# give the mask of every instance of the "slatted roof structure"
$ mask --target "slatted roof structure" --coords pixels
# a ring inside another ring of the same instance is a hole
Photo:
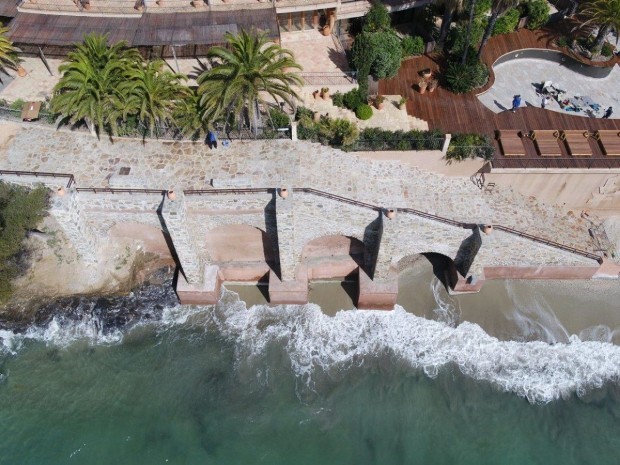
[[[135,46],[197,45],[213,45],[225,43],[223,37],[226,32],[237,33],[240,29],[253,30],[266,33],[270,40],[275,40],[279,38],[276,16],[273,9],[263,9],[230,10],[220,11],[209,11],[194,13],[146,13],[142,15],[138,29],[132,43]]]
[[[109,34],[109,41],[113,43],[126,39],[131,45],[140,21],[140,17],[102,17],[59,15],[52,15],[20,12],[9,25],[8,37],[16,44],[62,46],[70,46],[75,43],[82,41],[85,34],[91,33],[104,34]]]
[[[272,41],[279,38],[278,27],[275,12],[271,9],[251,9],[253,10],[214,11],[183,13],[145,13],[140,17],[104,17],[60,15],[51,15],[20,12],[10,24],[8,36],[16,45],[68,47],[83,40],[84,35],[89,33],[108,34],[110,43],[126,40],[130,45],[138,47],[195,45],[212,45],[225,43],[223,37],[225,32],[235,33],[242,29],[265,32]]]
[[[0,17],[9,17],[11,18],[17,16],[17,6],[20,0],[0,0]]]

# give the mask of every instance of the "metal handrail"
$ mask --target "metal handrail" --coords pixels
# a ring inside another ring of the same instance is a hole
[[[208,194],[212,195],[221,194],[236,194],[259,193],[271,193],[275,192],[275,188],[224,188],[222,189],[191,189],[183,191],[184,195],[199,195]]]
[[[9,175],[24,176],[47,177],[67,178],[69,179],[66,185],[67,188],[71,187],[75,183],[75,179],[73,174],[65,173],[37,172],[32,171],[10,170],[0,170],[0,175]]]
[[[76,188],[76,192],[88,192],[97,194],[102,193],[107,193],[116,194],[127,193],[132,194],[136,193],[153,194],[163,195],[168,191],[163,189],[156,189],[134,188],[108,188],[110,187],[100,188],[89,187],[87,188]]]

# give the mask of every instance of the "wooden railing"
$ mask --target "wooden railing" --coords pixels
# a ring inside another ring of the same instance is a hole
[[[500,158],[494,158],[491,163],[493,168],[498,169],[551,169],[555,168],[562,169],[570,168],[579,169],[620,169],[620,157],[612,158],[591,158],[587,157],[573,158],[544,158],[540,157],[534,158],[517,157],[511,158],[502,157]]]

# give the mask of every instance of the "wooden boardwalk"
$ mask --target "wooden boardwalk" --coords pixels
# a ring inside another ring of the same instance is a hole
[[[491,87],[493,78],[492,64],[501,56],[511,51],[528,48],[555,49],[551,42],[556,33],[552,31],[536,31],[523,30],[516,32],[491,38],[483,53],[483,60],[491,71],[490,83],[482,89],[466,95],[456,95],[442,87],[442,77],[438,72],[441,66],[442,57],[438,55],[424,56],[404,61],[396,78],[379,81],[379,93],[386,95],[404,95],[408,97],[407,110],[409,114],[427,121],[430,129],[436,128],[448,133],[467,132],[484,133],[494,138],[496,129],[514,129],[526,132],[536,129],[588,130],[592,132],[598,129],[620,130],[620,120],[607,120],[566,114],[529,106],[520,109],[515,113],[508,111],[496,114],[479,101],[475,94]],[[494,167],[517,168],[620,168],[620,157],[608,157],[603,154],[597,142],[591,139],[593,153],[592,157],[572,157],[563,145],[563,156],[552,159],[539,157],[531,140],[524,140],[526,156],[505,158],[501,153],[497,144],[494,163]],[[419,94],[416,84],[419,80],[418,72],[426,68],[431,68],[440,81],[440,87],[432,93]],[[616,66],[619,61],[616,57],[611,65]],[[602,65],[583,60],[597,67]]]

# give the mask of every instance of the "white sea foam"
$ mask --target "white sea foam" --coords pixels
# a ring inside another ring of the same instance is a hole
[[[490,382],[502,390],[514,393],[536,403],[544,403],[576,393],[581,395],[590,389],[601,387],[607,382],[620,381],[620,347],[604,342],[582,341],[576,336],[571,336],[567,343],[501,341],[485,333],[478,325],[465,322],[454,328],[442,322],[432,321],[410,314],[400,307],[391,312],[350,310],[337,313],[334,317],[325,316],[317,305],[265,307],[255,306],[248,310],[232,293],[225,293],[215,312],[215,322],[222,333],[234,339],[238,347],[238,356],[245,359],[260,356],[268,346],[278,341],[285,344],[295,373],[310,384],[315,370],[346,369],[351,366],[363,364],[365,360],[377,354],[390,353],[408,363],[412,368],[421,369],[430,377],[436,376],[439,371],[449,366],[456,366],[464,374],[477,380]]]

